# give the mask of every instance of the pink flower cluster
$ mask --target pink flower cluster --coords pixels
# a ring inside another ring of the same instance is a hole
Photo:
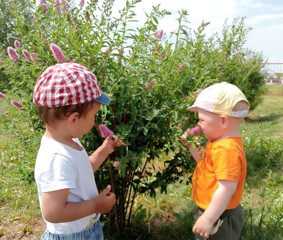
[[[50,48],[53,53],[53,54],[56,59],[58,63],[65,63],[66,61],[66,59],[62,51],[59,46],[56,46],[58,45],[52,43],[51,45],[50,43]]]
[[[9,55],[11,60],[15,62],[16,61],[20,58],[15,49],[11,47],[8,47],[7,49],[8,55]]]
[[[181,137],[182,140],[186,140],[189,135],[192,134],[197,134],[201,132],[202,130],[200,126],[197,126],[192,129],[187,129],[183,134]]]
[[[107,47],[104,52],[109,53],[110,53],[110,49],[111,48]]]
[[[15,40],[14,43],[15,48],[20,48],[20,44],[18,40]]]
[[[198,125],[196,126],[195,127],[191,129],[191,134],[197,134],[201,132],[202,131],[201,126]]]
[[[113,163],[113,167],[116,167],[114,168],[119,167],[121,166],[121,165],[119,161],[114,161]]]
[[[84,5],[84,0],[80,0],[79,6],[82,8]]]
[[[180,72],[185,65],[185,63],[184,63],[179,66],[177,71]]]
[[[99,124],[99,129],[101,133],[101,135],[103,138],[112,137],[114,133],[110,130],[108,129],[106,125],[102,124],[100,126]]]
[[[38,60],[38,59],[35,53],[31,53],[30,56],[31,56],[31,60],[34,62]]]
[[[4,95],[1,91],[0,94],[0,99],[2,99],[6,98],[5,93]]]
[[[46,0],[40,0],[39,2],[39,6],[42,6],[42,12],[43,10],[46,14],[48,11],[47,4]]]
[[[27,58],[27,61],[32,62],[31,56],[27,50],[23,49],[22,51],[23,55]]]
[[[166,50],[165,50],[162,55],[161,58],[161,60],[164,60],[166,56],[167,52]]]
[[[23,105],[20,103],[14,100],[13,101],[12,99],[11,104],[20,110],[22,110]]]
[[[148,82],[148,84],[147,82],[145,88],[149,90],[152,88],[152,83]]]
[[[156,36],[154,37],[156,37],[160,40],[161,40],[163,35],[163,31],[161,28],[160,30],[156,31],[154,35]]]
[[[56,7],[54,7],[57,13],[60,13],[61,12],[59,4],[60,4],[60,0],[54,0],[54,6]]]

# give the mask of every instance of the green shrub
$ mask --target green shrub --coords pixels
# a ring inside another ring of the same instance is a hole
[[[50,0],[47,13],[42,11],[42,6],[35,10],[36,21],[30,26],[22,19],[18,18],[16,31],[21,34],[21,48],[19,49],[20,59],[14,62],[4,57],[6,71],[11,74],[12,91],[20,97],[33,129],[44,128],[37,115],[36,108],[32,102],[33,87],[40,74],[49,66],[56,63],[49,46],[54,43],[60,46],[68,62],[75,61],[87,67],[97,75],[101,88],[113,98],[109,107],[102,106],[96,118],[96,127],[81,139],[86,149],[90,154],[104,141],[98,133],[97,126],[103,123],[113,130],[118,137],[122,139],[125,145],[112,154],[95,175],[100,190],[110,183],[117,196],[117,202],[112,213],[108,216],[111,229],[126,229],[130,224],[135,198],[143,192],[154,196],[158,188],[165,192],[169,184],[179,180],[181,176],[190,171],[192,163],[190,156],[182,150],[182,145],[179,140],[182,131],[197,123],[196,114],[191,114],[188,123],[183,120],[188,114],[186,108],[194,102],[196,95],[192,93],[199,88],[204,88],[214,83],[225,80],[237,84],[244,82],[241,86],[249,88],[243,90],[246,94],[251,89],[247,82],[254,78],[250,73],[259,72],[262,58],[258,57],[257,62],[247,61],[246,53],[241,50],[247,32],[243,22],[234,21],[231,27],[225,27],[223,38],[213,36],[207,40],[203,32],[209,23],[203,23],[195,33],[190,33],[187,24],[187,11],[181,10],[178,22],[178,30],[171,34],[177,37],[174,43],[171,39],[159,39],[155,34],[158,29],[158,21],[170,13],[159,6],[153,7],[152,13],[146,14],[147,19],[140,29],[129,29],[128,24],[134,21],[135,14],[133,9],[139,0],[127,1],[126,5],[120,12],[120,17],[111,19],[112,0],[105,0],[102,5],[100,18],[96,14],[98,0],[92,0],[85,10],[74,7],[60,13],[55,10]],[[38,60],[29,63],[21,53],[22,48],[37,55]],[[151,161],[162,156],[165,162],[162,167],[157,168]],[[260,95],[262,91],[262,83],[258,80],[252,88]],[[112,167],[113,161],[119,161],[121,166],[117,168]],[[250,70],[243,73],[239,73],[239,66]],[[234,78],[228,79],[233,72]],[[109,52],[104,51],[109,46]],[[249,101],[254,101],[248,96]],[[179,124],[184,125],[180,129]]]

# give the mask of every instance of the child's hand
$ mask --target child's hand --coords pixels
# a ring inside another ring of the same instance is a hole
[[[102,146],[104,150],[105,151],[109,154],[110,154],[115,151],[114,150],[115,147],[119,147],[123,144],[121,140],[119,139],[114,135],[111,137],[107,137],[104,141],[102,145]]]
[[[116,197],[114,193],[110,192],[111,188],[111,187],[109,184],[104,191],[100,193],[97,197],[94,198],[96,203],[97,212],[102,213],[106,213],[110,211],[113,207],[116,201]]]
[[[214,223],[211,222],[202,215],[197,221],[193,227],[193,230],[194,234],[198,234],[203,237],[205,238],[209,238],[209,235],[212,229]]]

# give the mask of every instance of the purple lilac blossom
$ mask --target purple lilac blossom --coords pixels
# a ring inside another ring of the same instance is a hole
[[[68,7],[65,1],[66,0],[61,0],[62,5],[62,9],[64,13],[68,13]]]
[[[46,12],[44,13],[48,12],[48,9],[46,5],[47,5],[47,4],[46,0],[40,0],[39,2],[39,6],[42,6],[42,11]]]
[[[156,36],[154,37],[156,37],[160,40],[162,38],[163,34],[163,30],[161,29],[157,31],[156,31],[154,35]]]
[[[7,49],[8,55],[9,55],[11,60],[15,62],[17,60],[20,58],[16,51],[16,50],[11,47],[8,47]]]
[[[108,129],[106,125],[101,124],[100,126],[99,124],[99,129],[101,133],[101,135],[103,138],[112,137],[114,133],[112,131]]]
[[[23,49],[22,51],[23,55],[27,58],[28,61],[31,61],[31,56],[27,50]]]
[[[82,8],[84,5],[84,0],[80,0],[79,6]]]
[[[181,64],[178,68],[178,72],[180,72],[185,65],[185,63]]]
[[[197,126],[192,129],[191,130],[191,134],[197,134],[201,132],[202,131],[201,126]]]
[[[146,89],[150,90],[152,86],[152,84],[151,83],[147,83],[145,87]]]
[[[119,167],[121,166],[121,165],[119,161],[114,161],[113,163],[113,167],[116,167],[114,168]]]
[[[14,43],[15,48],[20,48],[20,44],[18,40],[15,40]]]
[[[61,12],[60,7],[59,3],[60,5],[60,0],[54,0],[54,7],[57,13],[60,13]]]
[[[166,56],[167,51],[165,50],[162,55],[161,57],[161,61],[162,59],[163,61]]]
[[[38,59],[35,53],[31,53],[30,56],[31,56],[31,60],[34,61],[34,62],[38,60]]]
[[[59,46],[56,46],[58,45],[52,43],[51,45],[50,43],[50,49],[52,50],[53,54],[56,59],[58,63],[65,63],[66,61],[66,59],[62,51]]]
[[[5,93],[4,95],[1,91],[0,94],[0,99],[2,99],[6,98]]]
[[[11,104],[20,110],[22,109],[23,105],[20,103],[14,100],[13,101],[12,99]]]

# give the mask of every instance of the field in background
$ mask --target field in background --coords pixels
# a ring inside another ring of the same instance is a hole
[[[283,96],[265,96],[263,102],[251,113],[242,126],[242,134],[245,144],[248,163],[248,173],[242,205],[246,214],[246,222],[242,233],[241,240],[269,240],[283,239],[283,127]],[[3,109],[6,117],[0,119],[0,169],[1,173],[0,184],[0,239],[39,239],[45,227],[44,223],[41,218],[37,197],[36,187],[33,178],[33,167],[41,134],[36,135],[26,124],[20,111],[8,104],[12,98],[3,102]],[[169,186],[167,195],[158,193],[154,199],[146,195],[138,196],[133,219],[134,223],[131,230],[139,236],[135,239],[152,239],[156,240],[167,239],[194,239],[191,230],[193,223],[193,214],[195,207],[190,190],[190,185],[184,183],[176,183]],[[283,85],[270,85],[269,93],[283,94]],[[156,159],[155,165],[162,167],[164,159]],[[183,179],[188,179],[192,173],[188,173]],[[106,234],[105,240],[114,239]],[[16,130],[15,125],[20,126],[20,130]]]

